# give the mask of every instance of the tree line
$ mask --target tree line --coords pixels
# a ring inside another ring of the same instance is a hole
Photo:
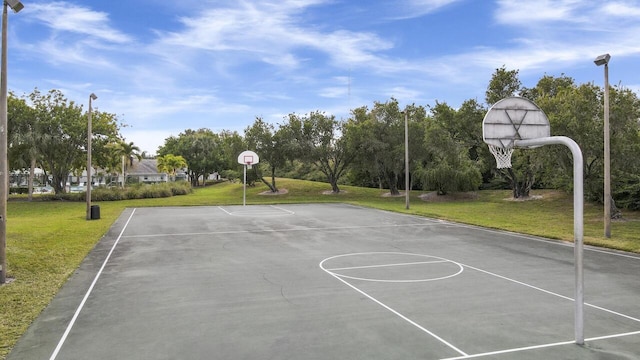
[[[64,193],[70,174],[80,175],[86,169],[87,161],[88,113],[83,106],[67,99],[61,91],[55,89],[45,93],[36,88],[30,94],[18,96],[11,91],[7,100],[8,130],[8,158],[10,171],[22,171],[29,168],[28,185],[30,198],[32,193],[34,178],[34,169],[37,167],[43,170],[46,181],[54,190],[56,194]],[[105,177],[124,172],[128,164],[125,160],[134,157],[140,158],[139,148],[131,142],[126,142],[119,132],[122,125],[118,123],[116,115],[110,113],[93,110],[91,115],[92,125],[92,165],[102,170],[96,176]]]
[[[216,134],[207,129],[188,130],[176,137],[168,138],[159,153],[183,155],[189,165],[193,185],[198,185],[198,177],[214,170],[231,177],[239,170],[234,157],[244,149],[255,150],[260,156],[262,164],[254,169],[255,180],[264,182],[274,192],[278,191],[275,177],[289,177],[325,181],[330,184],[333,192],[339,192],[341,184],[386,188],[393,194],[399,194],[405,179],[404,140],[404,123],[406,114],[408,127],[411,189],[435,191],[439,194],[488,188],[511,189],[515,198],[527,197],[533,188],[548,188],[572,191],[572,160],[569,150],[562,147],[550,146],[529,150],[515,149],[510,169],[496,169],[495,160],[482,140],[482,121],[490,106],[505,97],[521,96],[536,102],[549,118],[552,135],[570,137],[580,145],[584,155],[585,194],[588,200],[603,202],[603,89],[591,83],[577,84],[568,76],[543,76],[533,88],[523,87],[518,77],[518,71],[501,67],[494,72],[486,90],[484,105],[475,99],[465,100],[459,108],[453,108],[443,101],[427,107],[413,104],[401,108],[396,98],[353,109],[348,119],[339,119],[319,111],[303,114],[291,113],[279,124],[271,124],[259,117],[244,132],[244,136],[226,131]],[[611,166],[613,197],[619,206],[631,209],[640,209],[640,102],[633,90],[613,85],[610,90]]]
[[[168,173],[185,164],[191,185],[198,186],[211,174],[216,173],[228,179],[240,178],[241,168],[236,161],[238,154],[248,149],[259,153],[261,164],[253,167],[249,181],[262,181],[274,192],[278,191],[276,177],[289,177],[329,182],[333,192],[339,192],[342,184],[385,188],[395,195],[404,189],[405,163],[404,157],[405,115],[407,120],[409,143],[409,183],[412,190],[435,191],[439,194],[493,188],[511,189],[515,198],[528,196],[532,188],[548,188],[572,191],[572,159],[567,148],[550,146],[526,150],[516,149],[512,158],[513,168],[497,170],[495,160],[482,140],[482,121],[490,106],[507,96],[522,96],[535,102],[548,115],[552,135],[571,137],[581,146],[584,158],[585,196],[592,201],[603,202],[603,89],[591,83],[578,84],[569,76],[543,76],[532,89],[522,86],[517,71],[501,67],[493,73],[486,90],[484,103],[469,98],[456,109],[438,100],[432,107],[413,104],[400,108],[397,98],[352,109],[348,119],[339,119],[318,110],[305,114],[290,113],[281,123],[272,124],[259,117],[242,133],[225,130],[217,133],[207,129],[188,129],[176,136],[168,137],[158,151],[158,161]],[[10,164],[12,169],[26,168],[35,163],[52,175],[54,189],[63,191],[63,182],[69,173],[83,169],[86,138],[86,115],[80,106],[68,101],[56,90],[42,95],[37,89],[26,98],[9,97],[10,133]],[[620,85],[610,87],[611,171],[612,195],[618,207],[640,209],[640,101],[636,93]],[[93,113],[96,166],[118,172],[116,162],[126,150],[133,151],[120,135],[115,115],[97,111]]]

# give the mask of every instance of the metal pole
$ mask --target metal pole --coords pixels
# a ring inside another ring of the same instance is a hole
[[[92,161],[91,157],[92,155],[92,121],[91,117],[92,107],[92,97],[96,95],[92,94],[89,97],[88,123],[88,127],[87,134],[88,137],[87,142],[87,173],[86,206],[86,220],[91,220],[91,171]]]
[[[610,140],[609,117],[609,91],[608,68],[608,62],[604,66],[604,84],[605,88],[604,97],[604,235],[607,239],[611,237],[611,186],[610,177],[611,179],[610,170]]]
[[[246,184],[247,174],[246,176],[247,170],[247,166],[248,165],[244,164],[244,168],[243,185],[243,206],[246,206]]]
[[[7,3],[3,0],[2,25],[1,63],[0,76],[0,170],[0,267],[0,284],[5,284],[7,275],[6,264],[6,224],[8,188],[8,146],[7,133],[8,129],[7,108],[7,22],[8,18],[7,11]]]
[[[552,144],[559,144],[567,146],[571,151],[573,156],[574,170],[574,233],[574,246],[575,288],[575,294],[574,298],[575,306],[575,343],[579,345],[584,345],[584,286],[583,263],[583,213],[584,209],[583,164],[583,158],[581,150],[575,141],[567,137],[561,136],[524,140],[516,140],[515,145],[521,147],[549,145]]]
[[[408,139],[408,112],[403,110],[404,115],[405,137],[405,208],[408,209],[410,208],[409,199],[410,184],[409,177],[409,155],[408,144],[409,146]]]

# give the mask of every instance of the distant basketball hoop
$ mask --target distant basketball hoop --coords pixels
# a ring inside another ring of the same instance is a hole
[[[237,160],[239,164],[244,165],[244,169],[243,186],[244,186],[243,193],[243,206],[247,205],[246,204],[246,169],[252,169],[252,166],[259,163],[259,156],[255,152],[247,150],[248,151],[244,151],[239,155]]]

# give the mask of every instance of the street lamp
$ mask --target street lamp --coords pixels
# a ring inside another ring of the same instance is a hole
[[[0,80],[0,180],[0,284],[4,284],[6,280],[6,214],[8,191],[8,148],[7,131],[8,127],[7,112],[7,23],[8,17],[7,10],[7,6],[11,7],[14,12],[18,12],[24,8],[23,4],[17,0],[3,0],[2,29]]]
[[[608,69],[608,64],[611,57],[609,54],[604,54],[597,57],[593,62],[598,66],[604,65],[604,86],[605,90],[604,97],[604,235],[607,239],[611,237],[611,196],[610,173],[610,140],[609,117],[609,92]]]
[[[410,185],[409,176],[409,161],[408,138],[408,111],[402,111],[401,114],[404,114],[405,139],[405,209],[409,209],[409,190]]]
[[[92,100],[96,100],[97,96],[92,92],[89,97],[88,123],[88,127],[87,134],[88,137],[87,142],[87,174],[86,207],[86,220],[92,220],[91,211],[91,169],[92,163],[91,159],[92,143],[92,121],[91,117],[92,113]]]

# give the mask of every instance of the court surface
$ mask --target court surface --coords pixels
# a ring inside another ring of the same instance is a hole
[[[7,359],[461,359],[638,359],[640,355],[640,256],[586,247],[584,255],[585,299],[585,346],[574,344],[574,272],[572,244],[343,204],[309,205],[184,207],[127,209],[18,343]]]

